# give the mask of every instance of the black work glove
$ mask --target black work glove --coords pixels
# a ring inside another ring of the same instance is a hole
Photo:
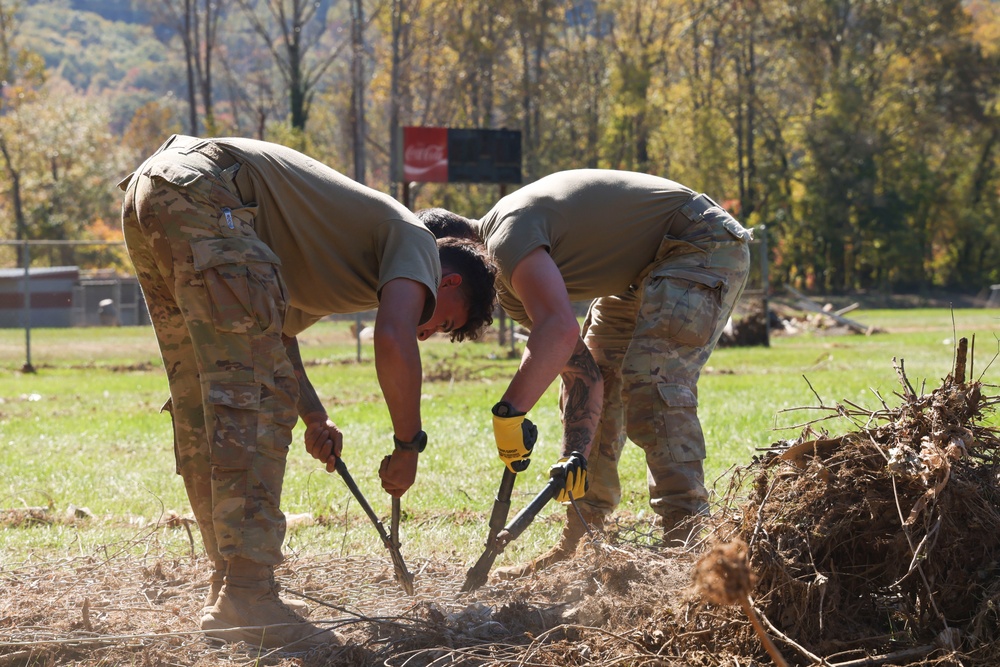
[[[564,484],[554,499],[560,502],[569,502],[571,493],[573,499],[579,499],[583,497],[589,487],[587,476],[587,461],[580,452],[573,452],[567,457],[562,457],[550,469],[550,478],[560,477],[564,479]]]

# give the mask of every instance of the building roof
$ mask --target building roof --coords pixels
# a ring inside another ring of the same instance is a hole
[[[64,266],[60,267],[29,267],[29,279],[35,277],[50,278],[75,277],[79,275],[79,266]],[[0,268],[0,279],[16,279],[23,278],[25,272],[23,268]]]

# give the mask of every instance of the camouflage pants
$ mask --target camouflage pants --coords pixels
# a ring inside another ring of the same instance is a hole
[[[280,563],[286,519],[279,507],[286,459],[297,414],[298,386],[280,335],[286,300],[276,255],[254,234],[253,206],[244,206],[232,179],[238,165],[225,169],[201,153],[172,146],[149,159],[132,178],[123,202],[123,226],[127,247],[145,297],[168,378],[177,472],[182,476],[210,558],[219,566],[236,555],[266,564]]]
[[[596,299],[591,305],[584,325],[583,338],[601,369],[604,382],[603,410],[588,463],[589,490],[582,502],[590,512],[609,515],[622,499],[618,463],[627,437],[644,450],[651,508],[671,524],[680,517],[708,511],[703,465],[707,450],[697,410],[697,384],[701,371],[714,348],[745,285],[749,269],[749,232],[727,213],[718,207],[709,209],[701,221],[689,224],[682,237],[664,236],[654,261],[628,293]]]

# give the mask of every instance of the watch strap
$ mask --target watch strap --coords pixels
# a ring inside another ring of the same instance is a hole
[[[412,441],[408,442],[401,441],[393,435],[394,446],[398,450],[411,451],[419,453],[423,452],[427,444],[427,433],[420,429]]]

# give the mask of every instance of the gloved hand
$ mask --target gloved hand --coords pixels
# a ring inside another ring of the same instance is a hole
[[[537,439],[537,429],[533,423],[525,417],[525,413],[517,411],[508,402],[500,401],[492,408],[494,433],[499,457],[511,472],[517,473],[526,470],[530,462],[530,455]]]
[[[554,498],[559,502],[570,502],[570,492],[575,500],[583,497],[589,487],[587,476],[587,461],[580,452],[573,452],[570,456],[561,458],[550,469],[550,478],[562,477],[566,480],[563,487]]]

